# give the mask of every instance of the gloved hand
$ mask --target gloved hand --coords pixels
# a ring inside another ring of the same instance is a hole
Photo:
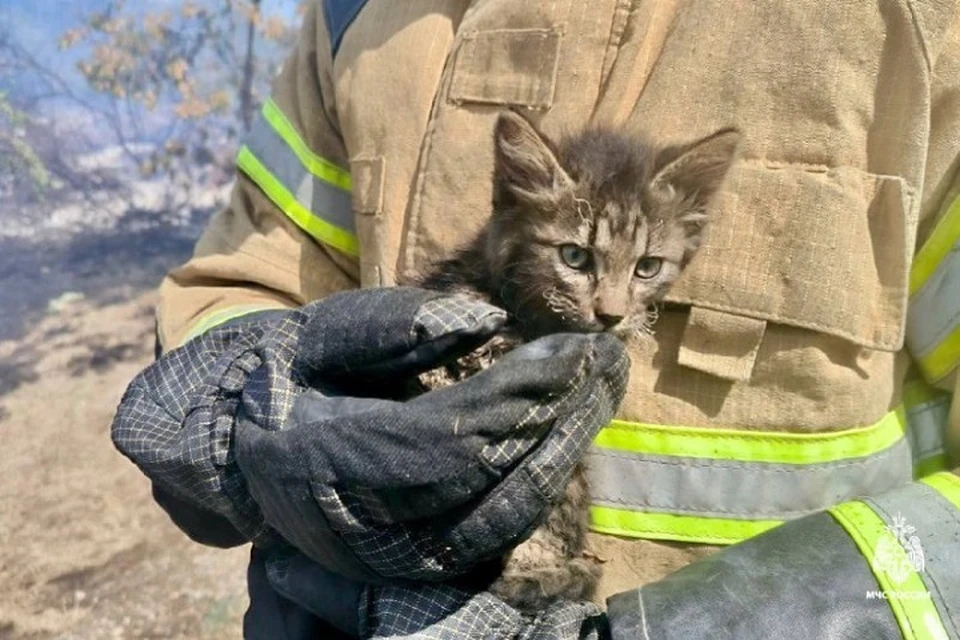
[[[419,640],[443,640],[456,638],[460,640],[607,640],[608,634],[606,617],[594,603],[586,602],[556,601],[534,616],[523,614],[488,592],[473,593],[450,586],[421,583],[413,586],[368,587],[365,600],[361,600],[360,638],[415,638]]]
[[[345,637],[487,640],[493,639],[596,640],[607,637],[605,618],[596,604],[585,602],[556,602],[534,616],[522,614],[490,593],[434,583],[414,583],[386,585],[367,585],[349,580],[325,570],[295,550],[273,552],[265,561],[264,572],[273,591],[300,608],[344,632]]]
[[[657,582],[608,599],[608,614],[612,638],[724,638],[747,640],[773,638],[856,640],[863,638],[960,638],[960,510],[960,478],[945,471],[874,497],[851,501],[795,520],[694,563]]]
[[[470,380],[405,401],[385,399],[416,373],[463,354],[485,342],[505,322],[503,311],[468,299],[414,289],[393,288],[346,292],[299,308],[214,329],[160,359],[135,379],[121,402],[112,430],[115,445],[153,480],[173,516],[193,537],[237,544],[248,539],[267,549],[289,543],[325,568],[352,579],[375,583],[398,577],[433,581],[461,574],[515,545],[536,526],[598,431],[610,419],[624,392],[628,361],[620,342],[607,335],[555,335],[519,348]],[[203,530],[210,525],[225,529],[215,535]],[[178,519],[175,512],[200,516]]]
[[[533,618],[525,617],[488,593],[467,591],[437,584],[362,586],[334,577],[296,553],[267,563],[275,589],[307,610],[360,637],[486,639],[490,638],[572,640],[658,638],[763,640],[770,638],[853,640],[864,638],[960,638],[960,549],[960,476],[943,472],[872,498],[851,501],[792,521],[691,564],[658,581],[609,598],[605,615],[590,603],[557,602]],[[330,593],[349,593],[351,597],[338,601]]]

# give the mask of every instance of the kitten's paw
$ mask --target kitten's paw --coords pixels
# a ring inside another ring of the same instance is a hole
[[[490,591],[512,607],[525,612],[534,613],[543,609],[552,602],[558,600],[582,601],[591,599],[595,593],[602,569],[595,559],[585,557],[566,560],[563,564],[530,568],[514,571],[508,566],[504,573],[491,585]]]

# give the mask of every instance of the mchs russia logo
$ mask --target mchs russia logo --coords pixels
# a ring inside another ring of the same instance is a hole
[[[913,526],[906,523],[905,519],[899,514],[893,518],[893,524],[886,527],[885,535],[881,535],[874,552],[873,564],[874,568],[885,573],[893,585],[901,585],[912,573],[920,573],[924,571],[925,563],[924,553],[918,536],[914,535],[916,530]]]

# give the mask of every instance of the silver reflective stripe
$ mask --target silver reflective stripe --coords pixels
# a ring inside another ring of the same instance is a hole
[[[882,496],[864,500],[890,529],[903,532],[906,539],[922,551],[918,554],[916,549],[903,549],[909,553],[913,550],[912,558],[922,558],[922,567],[914,566],[929,593],[940,616],[940,620],[952,638],[960,638],[960,548],[955,536],[960,529],[960,514],[954,506],[937,491],[922,483],[914,483]],[[912,530],[898,529],[898,525]]]
[[[928,354],[960,324],[960,242],[954,244],[951,250],[920,289],[911,297],[907,320],[907,341],[914,357],[921,358]]]
[[[911,481],[913,477],[913,462],[909,443],[905,437],[888,448],[871,456],[817,464],[781,464],[642,454],[594,447],[587,458],[592,504],[638,511],[737,519],[767,519],[784,520],[820,510],[861,495],[874,495]]]
[[[260,112],[245,143],[247,147],[273,176],[296,198],[297,202],[316,216],[350,233],[355,233],[355,229],[350,192],[330,184],[309,172],[297,156]]]
[[[944,433],[949,415],[951,400],[951,396],[943,394],[914,406],[907,405],[906,410],[907,423],[908,427],[905,431],[909,439],[914,459],[918,462],[945,453]]]

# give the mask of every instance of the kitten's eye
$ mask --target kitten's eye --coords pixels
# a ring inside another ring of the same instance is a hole
[[[559,247],[560,255],[564,263],[568,266],[576,270],[585,270],[589,265],[591,257],[589,250],[574,244],[566,244]]]
[[[635,269],[635,275],[640,278],[647,279],[655,277],[661,271],[663,259],[655,257],[644,257],[639,260]]]

